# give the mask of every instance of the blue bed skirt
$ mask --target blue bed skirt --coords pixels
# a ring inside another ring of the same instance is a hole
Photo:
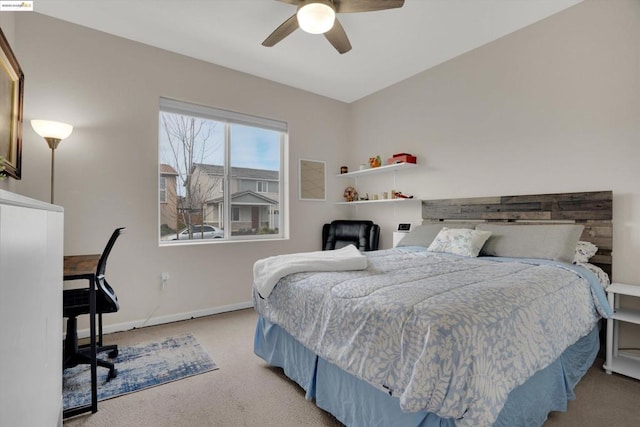
[[[329,412],[345,425],[356,427],[386,426],[455,427],[455,420],[442,418],[432,413],[421,412],[411,413],[401,411],[398,398],[391,396],[333,365],[306,348],[279,326],[259,316],[254,341],[254,352],[270,365],[283,368],[285,374],[304,389],[308,400],[315,399],[317,406]],[[565,351],[555,362],[537,373],[511,392],[503,409],[494,425],[506,427],[521,427],[542,426],[550,411],[566,411],[567,401],[575,398],[573,389],[595,360],[599,347],[598,326]]]

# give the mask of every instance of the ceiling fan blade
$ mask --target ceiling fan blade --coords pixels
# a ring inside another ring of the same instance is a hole
[[[333,27],[328,31],[324,34],[327,39],[341,55],[351,50],[352,47],[343,27],[340,23],[336,17]]]
[[[377,11],[397,8],[401,8],[404,4],[404,0],[332,0],[336,9],[336,13],[353,13],[362,12]],[[284,1],[286,0],[279,0]]]
[[[278,1],[289,4],[296,5],[296,6],[304,0],[276,0]]]
[[[272,47],[290,34],[294,31],[299,27],[297,18],[296,14],[294,14],[284,22],[265,39],[262,43],[263,46],[268,47]]]

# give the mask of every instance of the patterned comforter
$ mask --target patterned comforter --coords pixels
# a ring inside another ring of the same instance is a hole
[[[581,272],[572,270],[570,266],[525,260],[518,262],[498,262],[489,258],[470,258],[431,252],[415,247],[405,247],[366,253],[369,267],[363,271],[298,273],[281,278],[269,298],[261,299],[254,290],[255,306],[260,315],[284,328],[287,332],[315,353],[346,371],[399,399],[402,410],[433,412],[442,417],[455,419],[460,426],[491,426],[502,408],[510,391],[553,361],[569,346],[588,333],[606,312],[604,292],[600,286],[590,284]]]

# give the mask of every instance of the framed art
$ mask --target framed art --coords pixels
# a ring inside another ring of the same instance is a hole
[[[326,200],[326,175],[325,173],[326,165],[324,161],[311,160],[307,159],[299,159],[299,200],[310,200],[321,201]]]
[[[4,174],[21,180],[22,145],[22,136],[24,77],[22,70],[1,29],[0,30],[0,62],[2,66],[0,70],[0,155],[3,159]]]

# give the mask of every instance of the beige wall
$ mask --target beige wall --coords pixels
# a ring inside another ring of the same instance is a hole
[[[376,153],[385,158],[395,152],[409,152],[417,155],[422,166],[416,171],[397,173],[398,190],[426,198],[438,198],[602,190],[614,190],[614,279],[640,284],[640,153],[640,0],[593,1],[588,0],[554,16],[445,63],[350,105],[352,153],[353,164]],[[365,211],[361,207],[358,215],[374,216],[387,231],[401,220],[419,221],[419,205],[408,208],[404,207]]]
[[[65,208],[65,255],[101,252],[113,228],[125,225],[128,229],[114,249],[108,267],[108,278],[121,300],[121,311],[106,318],[108,324],[141,325],[149,317],[151,322],[180,318],[182,313],[203,314],[245,305],[251,300],[252,266],[255,260],[268,255],[320,249],[321,223],[336,217],[335,205],[297,201],[297,160],[301,157],[328,161],[328,170],[336,171],[346,154],[347,108],[345,104],[265,80],[33,13],[15,13],[15,51],[25,74],[23,180],[3,183],[4,188],[38,199],[49,201],[50,151],[45,141],[32,130],[28,120],[36,118],[64,121],[75,125],[72,135],[56,149],[56,203]],[[158,107],[160,96],[182,100],[284,121],[289,124],[289,190],[291,207],[290,240],[271,242],[214,244],[160,248],[158,244]],[[170,273],[169,287],[161,291],[160,272]],[[332,182],[328,191],[338,194],[337,184]]]

